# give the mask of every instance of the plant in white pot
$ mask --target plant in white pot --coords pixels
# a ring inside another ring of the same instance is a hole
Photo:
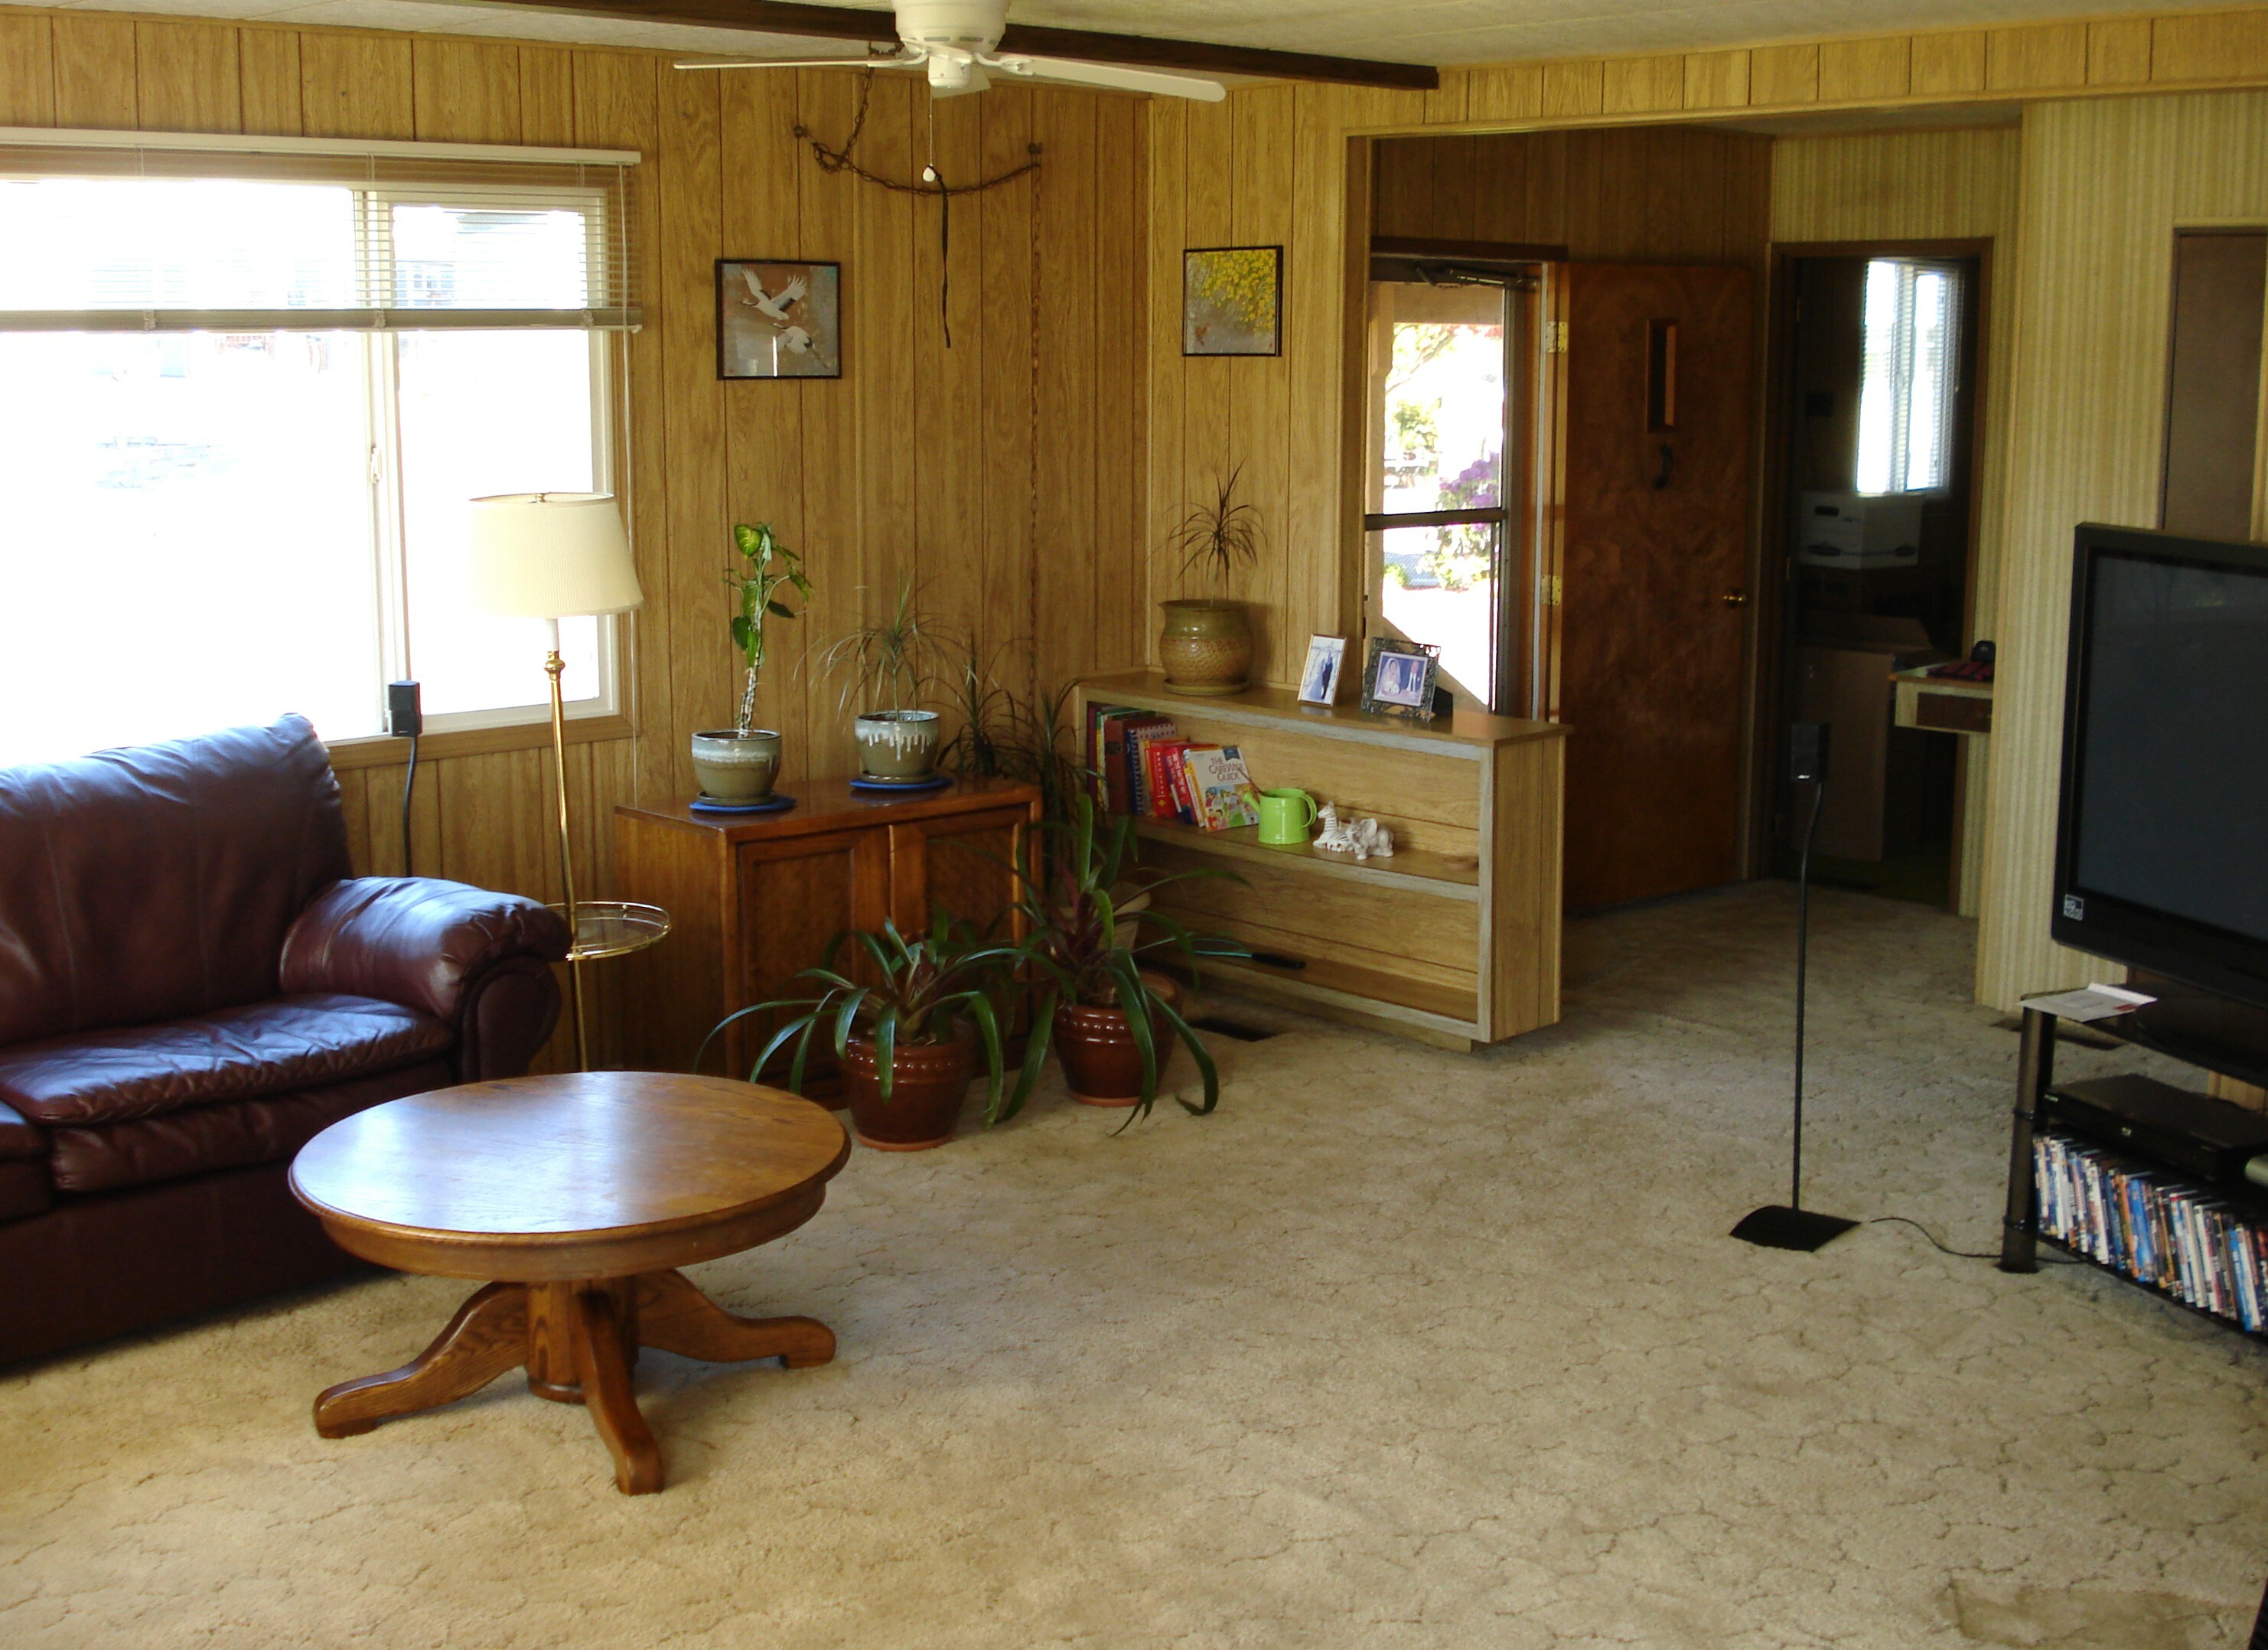
[[[780,763],[781,736],[777,732],[753,727],[759,675],[767,659],[767,623],[770,619],[792,620],[798,616],[777,594],[785,586],[808,600],[813,591],[799,554],[781,543],[770,523],[754,526],[736,525],[733,529],[735,546],[747,564],[746,570],[727,570],[725,580],[734,592],[739,608],[730,622],[731,637],[745,662],[744,681],[733,729],[696,732],[691,737],[693,762],[703,794],[718,801],[753,805],[770,799]]]
[[[1256,507],[1235,497],[1241,464],[1218,483],[1213,499],[1190,508],[1168,534],[1167,547],[1182,555],[1183,576],[1196,575],[1212,588],[1212,596],[1166,600],[1159,648],[1170,690],[1182,695],[1219,696],[1238,692],[1247,684],[1254,650],[1250,615],[1246,604],[1225,594],[1234,572],[1256,564],[1262,541],[1262,521]]]
[[[946,640],[939,627],[924,612],[910,579],[901,578],[893,608],[885,618],[859,625],[832,641],[818,657],[821,668],[840,682],[840,709],[859,706],[853,726],[864,778],[916,783],[932,777],[939,744],[939,714],[923,704],[937,694]]]

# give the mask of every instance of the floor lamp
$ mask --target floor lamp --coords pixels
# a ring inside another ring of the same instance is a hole
[[[494,496],[473,500],[469,543],[469,589],[473,606],[495,616],[543,619],[549,624],[550,647],[544,667],[549,678],[559,835],[567,922],[576,942],[569,959],[570,991],[578,1067],[589,1068],[565,755],[562,657],[558,622],[562,617],[615,614],[636,608],[644,601],[619,510],[612,494],[553,492]]]

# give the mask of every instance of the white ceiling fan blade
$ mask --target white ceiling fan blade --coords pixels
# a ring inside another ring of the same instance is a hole
[[[677,62],[674,66],[680,70],[799,69],[848,67],[886,69],[909,69],[923,67],[927,55],[902,53],[892,55],[794,60],[738,59]]]
[[[1072,84],[1214,102],[1224,100],[1226,90],[1215,81],[1143,70],[1050,58],[984,57],[986,65],[1021,78]]]

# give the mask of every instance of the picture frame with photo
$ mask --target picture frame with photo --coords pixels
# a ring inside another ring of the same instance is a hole
[[[1298,696],[1300,703],[1329,705],[1336,703],[1347,643],[1345,637],[1316,634],[1311,636]]]
[[[721,380],[777,379],[840,379],[843,374],[841,336],[841,264],[835,261],[719,258],[715,262],[717,298],[717,377]]]
[[[1363,682],[1362,709],[1366,712],[1422,721],[1432,721],[1439,668],[1439,647],[1393,638],[1372,637],[1369,641]]]

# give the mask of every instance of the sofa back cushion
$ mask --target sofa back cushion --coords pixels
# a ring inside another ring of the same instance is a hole
[[[64,762],[0,770],[0,1044],[186,1016],[276,995],[279,958],[287,929],[319,892],[350,873],[338,786],[324,748],[306,718],[290,715],[269,728],[235,728],[194,740],[112,751]]]

